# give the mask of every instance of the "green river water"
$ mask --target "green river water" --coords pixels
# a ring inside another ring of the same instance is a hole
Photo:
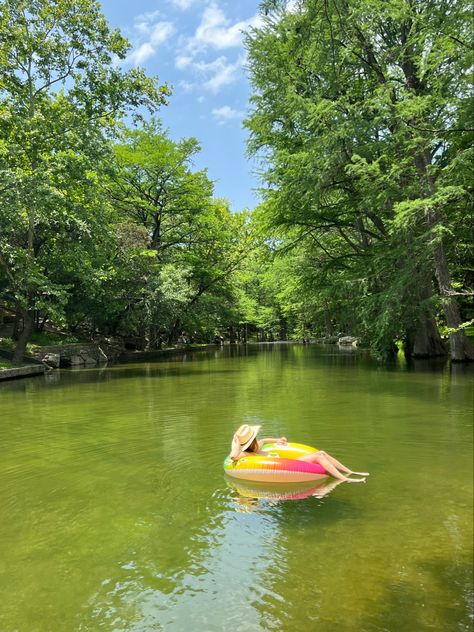
[[[465,631],[472,630],[472,376],[468,367],[418,362],[417,366],[381,366],[359,353],[338,351],[336,347],[265,346],[200,352],[158,362],[76,371],[57,371],[39,378],[0,383],[0,632],[143,631],[253,632],[266,631],[374,632]],[[372,472],[366,484],[323,485],[316,489],[231,487],[223,475],[222,462],[235,429],[243,422],[263,424],[262,434],[282,436],[327,450],[352,468]]]

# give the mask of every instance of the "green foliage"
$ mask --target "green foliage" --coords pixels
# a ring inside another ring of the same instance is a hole
[[[173,343],[184,331],[187,337],[207,341],[225,327],[234,304],[233,273],[241,264],[252,243],[246,214],[231,214],[226,201],[212,199],[212,185],[205,171],[193,171],[192,162],[200,147],[195,139],[172,141],[158,120],[152,119],[137,129],[122,129],[121,140],[115,147],[115,162],[107,185],[108,193],[120,221],[117,225],[119,247],[111,271],[109,309],[105,313],[111,330],[150,346],[166,342]],[[110,309],[115,304],[115,311]]]
[[[8,0],[0,5],[0,299],[24,322],[16,353],[20,357],[35,322],[50,320],[71,330],[73,339],[84,334],[120,335],[131,344],[148,348],[185,338],[205,342],[224,332],[231,339],[358,335],[381,357],[403,344],[408,353],[416,347],[429,354],[439,351],[437,327],[450,337],[457,360],[470,356],[462,338],[474,315],[469,300],[473,266],[470,250],[472,239],[472,32],[467,1],[458,1],[302,0],[296,4],[278,0],[261,3],[263,22],[247,39],[253,93],[249,149],[262,159],[267,187],[262,204],[252,214],[231,212],[226,201],[213,198],[213,186],[205,170],[196,170],[192,164],[200,148],[196,138],[173,141],[155,117],[145,122],[139,113],[156,111],[170,92],[138,68],[125,72],[120,65],[130,47],[126,39],[108,26],[95,0]],[[125,115],[132,115],[133,128],[123,125]]]
[[[454,330],[459,322],[450,274],[457,283],[467,282],[467,274],[458,274],[460,258],[470,234],[469,146],[473,128],[470,96],[471,38],[468,3],[444,1],[411,3],[403,0],[387,3],[376,0],[333,0],[323,3],[318,0],[303,0],[291,14],[278,3],[263,3],[263,25],[248,36],[249,64],[254,89],[251,114],[246,124],[250,132],[250,151],[261,156],[268,167],[264,175],[267,187],[261,213],[268,229],[280,243],[284,256],[294,258],[289,249],[296,249],[298,265],[287,275],[288,291],[294,305],[306,305],[298,319],[302,330],[307,317],[316,331],[324,327],[327,332],[348,330],[369,342],[378,356],[392,351],[394,339],[412,337],[443,309]],[[433,279],[436,275],[443,301],[433,298]]]
[[[23,314],[25,323],[32,320],[27,315],[38,309],[59,321],[63,318],[73,285],[78,279],[84,285],[88,284],[87,275],[95,266],[98,254],[110,238],[109,229],[112,210],[108,204],[101,183],[110,158],[107,138],[113,133],[122,116],[140,106],[153,110],[163,102],[168,88],[159,87],[140,70],[122,71],[116,61],[124,58],[130,45],[117,31],[111,31],[94,0],[8,0],[0,6],[0,91],[1,105],[0,128],[0,265],[4,281],[3,296],[12,307]],[[26,344],[27,331],[20,345]]]
[[[56,333],[50,332],[44,332],[36,331],[31,334],[30,340],[30,344],[37,347],[41,346],[56,345],[76,343],[81,341],[77,337],[70,335],[61,335]]]

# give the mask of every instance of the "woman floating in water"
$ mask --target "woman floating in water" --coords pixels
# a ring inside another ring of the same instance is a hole
[[[243,423],[233,436],[230,457],[234,462],[245,456],[252,455],[267,455],[261,449],[264,444],[271,443],[278,443],[285,445],[288,443],[286,437],[257,439],[257,435],[261,426],[251,426]],[[318,450],[315,452],[298,457],[298,460],[319,464],[326,470],[328,474],[341,481],[348,482],[365,482],[368,472],[356,472],[351,470],[324,451]],[[348,478],[354,474],[362,478]]]

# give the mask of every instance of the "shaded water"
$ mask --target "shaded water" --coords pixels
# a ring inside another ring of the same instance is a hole
[[[275,345],[258,349],[205,352],[159,363],[118,366],[104,369],[54,372],[46,377],[0,384],[0,632],[91,631],[227,631],[297,630],[391,632],[470,630],[472,623],[472,381],[467,367],[420,363],[415,369],[381,367],[360,355],[322,347]],[[263,432],[322,447],[353,468],[372,472],[366,485],[339,485],[333,489],[283,489],[280,501],[275,490],[249,485],[237,490],[226,482],[221,466],[234,429],[244,421],[263,424]]]

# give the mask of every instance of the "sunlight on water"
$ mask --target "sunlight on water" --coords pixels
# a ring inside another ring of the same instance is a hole
[[[421,630],[466,631],[472,628],[472,381],[468,367],[420,363],[415,367],[381,367],[362,354],[340,352],[335,348],[278,345],[189,355],[159,363],[51,373],[45,377],[0,384],[0,594],[0,631],[7,632],[80,630],[149,631],[238,631],[289,630],[410,632]],[[271,487],[227,480],[221,467],[234,429],[243,422],[262,424],[264,434],[281,435],[328,450],[353,468],[372,472],[366,485],[337,485],[332,481],[303,486]]]

